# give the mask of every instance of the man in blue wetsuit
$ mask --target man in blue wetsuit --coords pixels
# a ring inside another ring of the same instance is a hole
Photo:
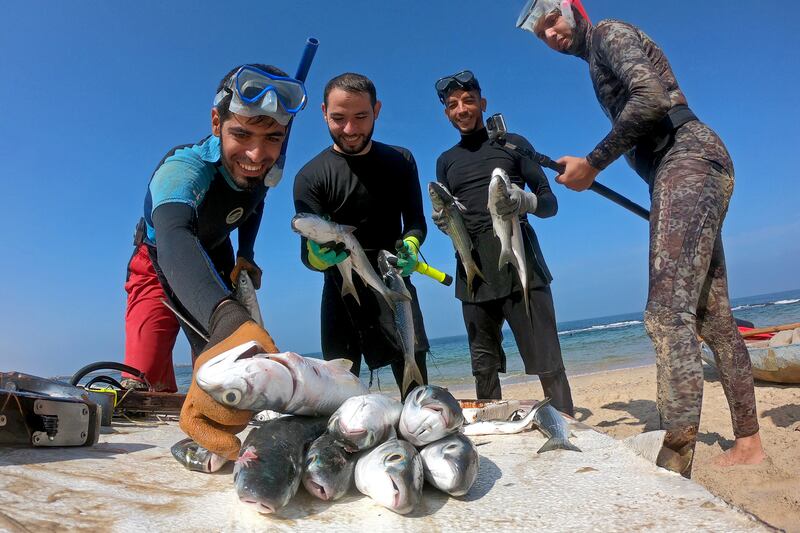
[[[253,248],[268,188],[265,179],[280,155],[290,118],[306,104],[305,86],[273,66],[260,64],[239,66],[227,74],[218,87],[211,115],[211,135],[196,144],[177,147],[168,153],[151,177],[145,199],[145,214],[137,229],[136,248],[128,267],[126,326],[126,363],[144,372],[154,389],[166,391],[177,390],[170,355],[179,328],[175,316],[161,301],[166,299],[210,341],[206,342],[197,332],[183,324],[198,366],[223,350],[256,339],[267,352],[278,351],[268,333],[252,321],[246,309],[232,298],[232,283],[242,268],[249,272],[257,289],[260,285],[261,271],[253,260]],[[239,446],[234,434],[246,425],[252,414],[217,404],[192,382],[181,416],[181,427],[203,446],[225,457],[235,457]],[[229,234],[238,230],[238,251],[235,257]]]

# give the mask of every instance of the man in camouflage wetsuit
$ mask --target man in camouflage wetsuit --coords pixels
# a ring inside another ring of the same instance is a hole
[[[734,171],[730,157],[719,136],[692,113],[662,50],[638,28],[617,20],[604,20],[593,26],[579,0],[529,0],[516,25],[531,32],[556,51],[586,59],[597,98],[612,123],[611,131],[585,158],[565,157],[559,160],[567,169],[556,180],[577,192],[588,188],[598,174],[622,154],[650,187],[652,202],[650,221],[649,292],[644,321],[657,353],[657,404],[662,429],[668,431],[657,463],[689,477],[700,418],[703,384],[703,375],[698,335],[709,345],[715,356],[723,388],[729,403],[736,442],[731,449],[715,461],[721,465],[758,463],[765,457],[760,440],[750,359],[730,310],[721,229],[733,189]]]

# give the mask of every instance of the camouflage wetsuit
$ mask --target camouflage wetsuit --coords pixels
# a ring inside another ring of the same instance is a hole
[[[689,474],[699,421],[702,401],[703,377],[698,334],[714,352],[722,384],[731,409],[735,437],[753,436],[758,430],[752,373],[749,355],[730,311],[721,230],[733,188],[734,172],[730,156],[718,135],[691,113],[664,53],[646,34],[628,23],[607,19],[593,26],[576,16],[578,24],[571,47],[567,52],[587,60],[596,96],[613,124],[611,131],[586,158],[593,167],[602,170],[623,154],[651,188],[652,206],[650,221],[649,292],[644,325],[655,344],[657,359],[657,403],[662,429],[668,430],[664,448],[678,452],[680,467],[673,468]]]

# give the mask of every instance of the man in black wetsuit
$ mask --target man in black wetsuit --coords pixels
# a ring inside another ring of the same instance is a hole
[[[490,142],[482,117],[487,105],[477,80],[469,70],[440,79],[436,85],[438,95],[445,108],[445,114],[461,135],[460,142],[439,156],[437,163],[437,179],[465,206],[464,221],[473,244],[475,260],[487,281],[476,280],[473,292],[468,292],[465,271],[458,258],[456,297],[462,301],[462,310],[470,347],[473,374],[476,381],[476,391],[478,399],[501,399],[501,389],[498,372],[506,372],[506,360],[502,345],[502,323],[507,321],[515,338],[527,374],[538,374],[545,394],[556,408],[571,416],[574,412],[570,388],[565,372],[557,333],[554,307],[549,286],[552,278],[545,262],[535,233],[527,220],[528,213],[544,218],[554,216],[557,211],[557,201],[539,165],[511,150]],[[493,233],[491,217],[487,206],[489,185],[493,170],[499,167],[506,171],[513,183],[507,202],[501,206],[501,214],[510,217],[521,216],[528,274],[530,317],[525,309],[521,284],[511,264],[498,269],[500,243]],[[533,150],[528,141],[519,135],[508,134],[507,138],[513,145]],[[434,212],[433,221],[445,232],[441,213]],[[532,192],[524,191],[526,183]]]
[[[330,80],[325,87],[322,109],[333,143],[305,165],[296,176],[294,187],[296,213],[311,213],[328,217],[334,222],[355,227],[355,235],[377,272],[377,255],[380,250],[397,251],[399,267],[412,297],[412,311],[414,319],[416,362],[427,384],[426,357],[429,346],[415,289],[409,277],[417,262],[417,253],[427,234],[417,168],[413,156],[407,149],[388,145],[372,140],[374,125],[381,108],[373,83],[361,74],[345,73]],[[352,296],[342,296],[342,279],[335,265],[348,257],[344,252],[301,238],[301,259],[308,268],[323,272],[325,279],[321,304],[321,340],[324,359],[345,358],[353,361],[352,373],[359,375],[362,355],[371,370],[390,364],[399,387],[403,381],[403,353],[390,308],[356,275],[353,280],[360,300],[360,306]],[[400,392],[404,397],[408,390]]]
[[[735,445],[714,461],[720,465],[761,463],[765,455],[761,444],[750,357],[731,314],[721,230],[733,189],[734,170],[731,158],[720,136],[693,114],[662,49],[639,28],[617,20],[603,20],[593,26],[580,0],[529,0],[516,23],[519,28],[532,32],[554,50],[586,60],[597,99],[612,122],[611,130],[586,157],[563,157],[558,161],[567,168],[556,180],[576,192],[587,189],[602,170],[623,155],[650,187],[652,202],[650,218],[649,291],[644,324],[655,345],[657,373],[657,407],[666,437],[656,463],[689,477],[699,427],[704,379],[698,338],[702,338],[714,353],[723,389],[730,405]]]

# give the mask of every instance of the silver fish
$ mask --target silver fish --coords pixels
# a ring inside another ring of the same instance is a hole
[[[425,446],[459,430],[464,422],[463,412],[458,402],[447,389],[432,384],[415,388],[407,397],[400,417],[399,430],[402,437],[416,446]]]
[[[411,295],[402,277],[389,261],[396,257],[385,250],[381,250],[378,255],[378,265],[385,283],[391,290],[408,296],[408,300],[396,301],[394,307],[394,322],[402,343],[404,362],[404,369],[401,390],[405,394],[414,381],[417,385],[424,385],[424,380],[415,358],[415,333],[411,301]]]
[[[534,423],[548,438],[544,445],[536,452],[539,453],[560,449],[581,452],[580,449],[569,441],[570,432],[567,423],[562,414],[549,403],[551,399],[547,398],[532,409]]]
[[[363,281],[381,295],[392,309],[395,301],[411,299],[410,297],[391,290],[385,285],[370,263],[358,241],[353,234],[355,228],[351,226],[343,226],[326,220],[319,216],[306,213],[298,213],[292,220],[291,225],[293,230],[306,238],[319,243],[335,242],[342,243],[350,253],[349,257],[338,265],[343,278],[343,285],[342,294],[352,294],[358,300],[355,288],[352,282],[352,271],[356,272]]]
[[[395,430],[403,407],[399,401],[381,394],[367,394],[350,398],[342,404],[330,418],[327,431],[350,452],[364,450],[375,446],[396,435]]]
[[[519,217],[515,216],[505,221],[497,212],[497,202],[504,198],[508,198],[511,182],[507,173],[502,168],[495,168],[493,172],[489,187],[489,193],[488,208],[491,215],[494,234],[498,237],[501,243],[501,250],[498,267],[500,270],[507,264],[511,264],[517,272],[522,288],[523,296],[526,312],[530,316],[527,270],[522,229]]]
[[[229,461],[226,458],[213,453],[198,444],[192,438],[186,438],[174,444],[171,448],[171,452],[175,459],[190,471],[195,471],[209,473],[216,472]]]
[[[420,451],[424,469],[425,479],[436,488],[453,496],[463,496],[468,492],[478,475],[479,463],[479,455],[477,449],[470,439],[462,434],[455,433],[426,446]]]
[[[518,420],[509,421],[493,420],[489,420],[481,421],[465,425],[462,430],[463,434],[470,436],[486,435],[513,434],[521,432],[531,428],[534,423],[534,418],[536,414],[536,409],[532,408],[525,416]]]
[[[287,414],[313,415],[331,415],[349,397],[365,394],[368,390],[350,370],[353,362],[343,359],[328,361],[305,357],[291,352],[265,354],[261,346],[252,341],[235,347],[212,358],[196,371],[196,381],[199,387],[223,405],[253,411],[269,410]]]
[[[421,457],[415,448],[408,442],[392,439],[366,453],[358,460],[355,470],[355,483],[359,491],[368,496],[381,505],[399,514],[406,514],[412,511],[421,499],[424,475]]]
[[[234,484],[240,501],[255,508],[258,512],[268,514],[275,513],[287,504],[296,493],[301,482],[305,454],[312,442],[324,432],[326,421],[325,417],[314,418],[289,416],[271,420],[251,430],[245,439],[234,467]]]
[[[248,272],[242,268],[237,277],[237,284],[234,291],[234,298],[246,308],[255,322],[259,325],[263,327],[263,320],[256,294],[256,290],[250,277]]]
[[[322,500],[336,500],[346,494],[354,482],[354,470],[359,454],[347,452],[341,444],[330,433],[325,433],[313,442],[306,455],[305,468],[302,479],[303,484],[309,493]]]
[[[474,260],[471,252],[474,247],[464,222],[462,214],[466,209],[447,189],[444,185],[437,182],[432,182],[427,185],[433,208],[437,211],[442,211],[446,218],[447,224],[447,231],[460,258],[466,274],[468,291],[471,295],[473,289],[473,283],[476,276],[485,281],[484,277]]]

